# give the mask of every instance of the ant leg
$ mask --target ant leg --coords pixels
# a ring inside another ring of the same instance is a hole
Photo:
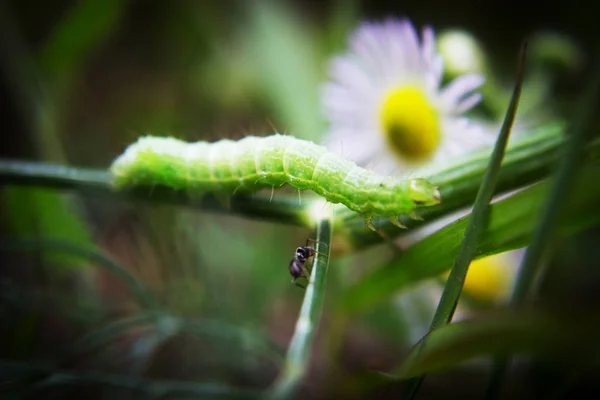
[[[302,268],[305,269],[309,276],[311,275],[312,271],[313,270],[306,265],[303,265]],[[301,276],[305,278],[308,280],[309,280],[309,278],[303,275]]]
[[[307,238],[307,240],[305,244],[305,247],[309,247],[309,243],[317,243],[322,245],[326,247],[330,247],[325,243],[309,238]],[[315,249],[311,247],[315,252],[315,254],[319,254],[327,258],[329,257],[326,253],[320,252]]]
[[[314,240],[316,239],[307,238],[307,240],[305,246],[309,246],[307,245],[312,242],[313,243],[320,244],[324,246],[329,247],[326,243],[320,241]]]
[[[315,250],[315,254],[318,254],[326,258],[328,258],[328,255],[326,253],[320,252]]]
[[[293,283],[295,285],[304,289],[306,289],[306,286],[302,286],[302,285],[296,282],[296,280],[300,278],[304,278],[307,279],[308,282],[310,280],[303,274],[299,276],[292,279],[291,283]]]

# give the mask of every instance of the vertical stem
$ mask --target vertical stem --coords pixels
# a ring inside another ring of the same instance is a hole
[[[318,223],[316,230],[316,247],[317,253],[314,258],[310,280],[308,285],[292,339],[289,346],[284,367],[280,375],[266,394],[266,397],[274,399],[287,399],[291,397],[298,387],[306,374],[315,334],[319,325],[325,293],[326,276],[328,268],[332,233],[332,214]]]

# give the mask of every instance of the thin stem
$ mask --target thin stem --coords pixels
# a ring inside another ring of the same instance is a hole
[[[280,375],[266,394],[267,398],[278,399],[288,399],[296,391],[307,371],[309,359],[315,334],[319,325],[325,293],[325,286],[328,267],[332,235],[332,222],[330,217],[319,222],[316,231],[317,253],[314,259],[310,279],[291,342],[289,346],[284,367]]]
[[[510,303],[514,306],[524,303],[534,280],[537,271],[541,268],[544,258],[550,250],[549,246],[555,233],[561,211],[565,206],[574,183],[576,173],[582,161],[588,133],[587,127],[598,104],[600,89],[600,67],[599,65],[578,106],[579,113],[575,118],[565,148],[564,154],[560,161],[559,168],[550,188],[549,196],[541,212],[540,220],[534,232],[531,244],[527,250],[518,273]],[[498,397],[511,358],[504,358],[496,360],[486,393],[486,398],[493,399]]]
[[[473,208],[469,222],[465,231],[465,236],[454,264],[451,270],[430,327],[430,332],[443,325],[450,323],[456,309],[463,287],[470,263],[476,255],[477,243],[489,222],[490,202],[492,198],[507,144],[518,106],[523,79],[526,47],[525,43],[521,49],[518,66],[516,82],[510,102],[499,134]],[[415,396],[425,376],[420,376],[409,381],[406,391],[406,398],[411,400]],[[422,349],[426,344],[426,337],[422,343]]]

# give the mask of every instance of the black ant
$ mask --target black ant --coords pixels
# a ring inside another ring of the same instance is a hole
[[[327,257],[327,255],[323,253],[317,251],[313,248],[308,246],[309,242],[319,243],[327,247],[327,245],[321,242],[311,239],[307,239],[305,246],[296,248],[295,258],[291,260],[288,268],[292,279],[291,283],[306,290],[306,287],[301,285],[295,281],[300,278],[310,279],[304,274],[304,269],[310,274],[311,271],[309,269],[306,265],[306,261],[317,254]]]

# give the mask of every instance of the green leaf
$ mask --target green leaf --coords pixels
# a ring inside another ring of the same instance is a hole
[[[90,0],[76,3],[74,7],[69,10],[65,17],[52,33],[40,54],[40,63],[43,71],[49,79],[63,81],[72,81],[74,77],[81,69],[82,64],[89,56],[93,49],[97,47],[100,42],[104,40],[113,32],[120,21],[128,5],[128,1],[120,0]]]
[[[432,332],[412,349],[397,372],[399,379],[405,379],[449,368],[459,363],[481,356],[514,353],[537,355],[561,364],[583,362],[598,365],[600,352],[587,346],[587,337],[597,337],[600,333],[597,319],[592,320],[576,312],[558,314],[540,310],[496,310],[470,320],[446,325]]]

